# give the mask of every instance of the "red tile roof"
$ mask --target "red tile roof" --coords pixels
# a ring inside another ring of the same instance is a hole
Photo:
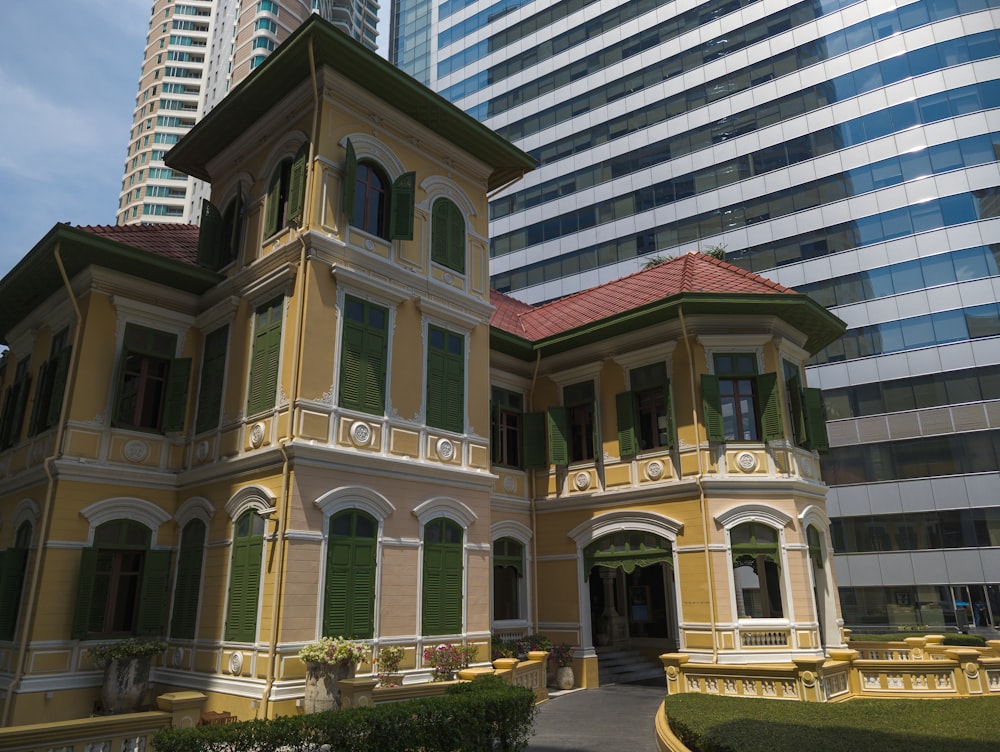
[[[616,315],[671,296],[684,293],[753,294],[796,294],[793,290],[741,268],[702,253],[692,251],[684,255],[621,278],[539,306],[531,306],[499,293],[493,293],[490,300],[497,308],[491,319],[491,326],[534,341],[548,337]]]
[[[185,263],[196,264],[199,227],[192,224],[151,224],[149,225],[114,225],[80,226],[76,228],[102,238],[133,246],[157,255]]]

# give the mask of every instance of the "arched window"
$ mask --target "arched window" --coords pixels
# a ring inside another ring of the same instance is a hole
[[[214,204],[207,199],[203,199],[199,235],[197,260],[200,265],[213,270],[219,270],[238,258],[242,239],[245,203],[241,190],[236,195],[226,207],[225,211],[220,213]]]
[[[406,172],[391,182],[380,166],[371,160],[366,159],[358,160],[352,143],[348,139],[346,147],[343,199],[343,209],[351,225],[368,233],[387,240],[403,239],[412,241],[413,235],[416,177],[415,172]]]
[[[466,233],[465,220],[461,212],[454,202],[445,198],[439,198],[434,203],[432,209],[432,260],[461,274],[465,274],[466,250]]]
[[[151,532],[148,527],[132,520],[116,519],[102,524],[95,528],[93,546],[82,550],[79,582],[73,628],[74,638],[106,638],[132,636],[159,636],[163,634],[165,603],[164,595],[169,589],[170,551],[149,549]]]
[[[268,186],[264,231],[264,238],[272,236],[288,224],[301,220],[304,203],[306,163],[308,155],[308,143],[302,143],[294,158],[285,159],[275,168]]]
[[[28,555],[32,540],[33,530],[32,523],[26,520],[18,526],[15,536],[14,547],[0,552],[0,640],[14,640]]]
[[[518,541],[511,538],[502,538],[494,542],[492,547],[493,557],[493,619],[497,621],[522,619],[523,584],[525,571],[524,556],[524,546]]]
[[[256,622],[264,539],[264,520],[251,508],[239,516],[234,524],[234,533],[225,635],[226,641],[253,642],[256,636]]]
[[[187,523],[182,531],[178,555],[177,570],[170,634],[173,638],[194,639],[199,602],[206,535],[206,525],[202,520],[194,519]]]
[[[734,572],[734,581],[738,614],[739,618],[781,618],[783,613],[780,577],[781,556],[778,531],[763,523],[751,521],[733,527],[730,532],[730,540]]]
[[[373,517],[357,509],[347,509],[331,517],[328,525],[325,590],[322,633],[326,636],[343,636],[358,639],[374,638],[374,609],[377,537],[378,523]]]
[[[422,620],[422,635],[440,635],[461,633],[462,628],[463,600],[463,529],[455,522],[442,516],[428,522],[424,527]]]

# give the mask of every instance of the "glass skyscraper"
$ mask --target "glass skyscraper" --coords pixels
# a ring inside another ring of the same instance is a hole
[[[394,12],[390,49],[393,61],[538,159],[539,169],[490,200],[491,274],[494,287],[529,302],[547,301],[636,271],[650,258],[721,248],[733,263],[814,296],[850,324],[845,337],[815,357],[808,378],[825,392],[832,448],[823,461],[845,620],[849,624],[1000,625],[1000,154],[1000,0],[949,0],[890,3],[873,0],[629,0],[481,0],[405,0]]]

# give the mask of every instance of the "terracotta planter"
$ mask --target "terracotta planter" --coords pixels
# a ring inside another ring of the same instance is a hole
[[[356,665],[348,662],[340,662],[335,664],[307,662],[304,695],[304,712],[308,714],[330,710],[339,710],[341,706],[341,700],[338,680],[355,677]]]
[[[561,690],[568,690],[574,688],[575,679],[572,666],[564,666],[558,668],[556,674],[556,685]]]
[[[140,704],[149,684],[150,664],[150,657],[134,657],[130,658],[111,659],[105,667],[101,696],[104,713],[110,714],[132,713]]]

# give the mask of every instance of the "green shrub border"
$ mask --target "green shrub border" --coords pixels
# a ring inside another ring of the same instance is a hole
[[[793,702],[769,699],[713,696],[688,693],[667,696],[664,706],[671,730],[693,752],[801,752],[806,749],[827,752],[856,752],[861,749],[881,752],[995,752],[1000,734],[1000,697],[955,698],[938,700],[918,699],[859,699],[836,703]]]
[[[231,752],[272,752],[282,748],[293,750],[316,750],[327,744],[331,752],[371,752],[376,749],[397,752],[518,752],[524,750],[531,735],[536,711],[534,695],[529,689],[512,686],[495,676],[487,675],[448,687],[445,695],[387,704],[311,714],[181,729],[160,729],[151,741],[156,752],[203,752],[207,749],[225,749]]]

